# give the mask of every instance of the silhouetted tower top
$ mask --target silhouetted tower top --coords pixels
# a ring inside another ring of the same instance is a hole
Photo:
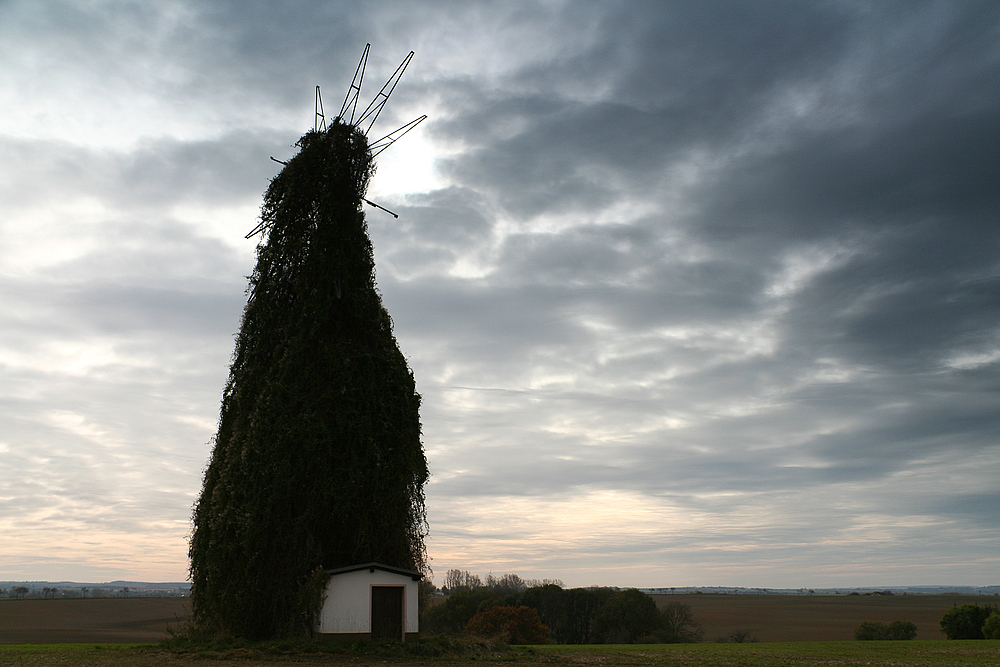
[[[316,85],[315,96],[314,127],[313,131],[317,133],[327,133],[337,126],[337,130],[349,135],[359,132],[367,142],[367,152],[369,161],[373,159],[428,117],[422,115],[374,141],[368,141],[368,133],[372,128],[414,55],[414,51],[410,51],[362,113],[357,116],[357,108],[371,44],[367,43],[338,116],[328,124],[324,110],[320,86]],[[269,227],[264,219],[245,236],[249,239]],[[360,200],[397,218],[397,214],[384,207],[369,200],[362,196]],[[370,173],[370,165],[366,164],[359,172]],[[271,160],[287,166],[288,162],[276,159],[272,155]],[[303,147],[301,138],[297,145]]]
[[[414,55],[412,50],[408,54],[362,113],[355,119],[371,43],[366,46],[337,119],[346,124],[356,126],[367,136]],[[425,119],[427,115],[422,115],[368,145],[374,158],[379,154]],[[326,120],[323,109],[320,87],[316,86],[316,94],[314,130],[321,131],[326,130]]]

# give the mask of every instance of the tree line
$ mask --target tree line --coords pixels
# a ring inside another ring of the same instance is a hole
[[[421,629],[429,634],[473,634],[516,644],[553,642],[565,644],[634,643],[672,643],[701,641],[704,633],[687,604],[672,602],[659,609],[652,597],[638,590],[596,587],[566,589],[559,580],[526,580],[515,574],[489,575],[484,579],[467,571],[448,570],[440,591],[448,595],[443,603],[422,605]],[[964,604],[953,607],[940,620],[941,631],[949,639],[1000,639],[1000,609],[991,605]],[[879,622],[864,622],[855,631],[856,640],[910,640],[916,638],[917,626],[910,621],[895,621],[886,625]],[[747,633],[738,632],[718,641],[757,641]],[[434,587],[425,582],[425,594],[431,593]]]
[[[446,576],[443,590],[450,593],[446,601],[426,609],[421,622],[422,631],[432,634],[500,634],[515,644],[519,631],[534,639],[524,643],[537,643],[542,625],[548,640],[562,644],[637,643],[674,643],[700,641],[704,630],[695,622],[689,605],[673,602],[660,610],[651,596],[635,589],[591,588],[563,588],[561,583],[526,581],[516,575],[490,576],[484,581],[466,572],[453,570]]]
[[[949,640],[976,639],[1000,639],[1000,612],[995,606],[987,605],[981,607],[975,604],[956,605],[943,616],[939,623],[941,630]],[[917,634],[917,628],[914,623],[907,621],[894,621],[887,625],[877,622],[864,622],[855,631],[855,639],[864,641],[879,640],[913,640]]]
[[[0,599],[5,597],[14,599],[37,598],[89,598],[130,597],[186,597],[186,590],[181,588],[171,589],[154,589],[144,588],[136,589],[128,587],[113,588],[89,587],[75,587],[61,588],[53,587],[31,588],[21,585],[8,588],[0,588]]]

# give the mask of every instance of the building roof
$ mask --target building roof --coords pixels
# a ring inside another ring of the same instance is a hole
[[[423,574],[417,571],[388,565],[371,561],[370,563],[360,564],[331,569],[325,571],[331,576],[367,569],[371,572],[379,570],[410,577],[417,582],[423,578]]]

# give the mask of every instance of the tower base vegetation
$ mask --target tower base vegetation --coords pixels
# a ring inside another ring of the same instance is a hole
[[[218,430],[200,498],[195,505],[189,555],[192,584],[193,628],[200,632],[254,640],[310,634],[322,601],[325,570],[371,561],[422,572],[426,569],[423,485],[428,477],[419,417],[420,398],[411,372],[393,336],[392,323],[376,289],[373,252],[361,206],[373,168],[368,142],[359,128],[337,121],[323,131],[309,132],[297,142],[300,148],[266,190],[259,229],[263,230],[227,385],[223,394]]]

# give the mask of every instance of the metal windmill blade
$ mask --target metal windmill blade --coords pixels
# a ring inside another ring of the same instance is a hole
[[[348,92],[345,98],[339,117],[349,124],[354,124],[354,117],[360,92],[369,52],[371,44],[367,43]],[[346,119],[346,113],[349,106],[351,113],[350,118]]]
[[[326,130],[326,123],[320,88],[317,84],[315,94],[315,103],[314,130],[317,132],[321,132]]]
[[[372,151],[372,156],[375,157],[412,129],[418,124],[427,118],[425,114],[411,121],[378,140],[370,144],[370,148]]]
[[[411,51],[406,57],[369,105],[355,124],[360,128],[364,122],[368,121],[368,127],[363,129],[365,135],[369,131],[377,118],[413,56],[415,52]]]
[[[367,42],[336,121],[354,126],[367,136],[414,55],[413,50],[409,53],[361,115],[355,120],[359,98],[371,45]],[[428,117],[422,115],[368,145],[373,159]],[[328,128],[320,87],[315,88],[314,131],[325,132]],[[396,213],[363,197],[364,202],[389,214],[395,218],[399,217]],[[245,238],[250,238],[266,230],[267,226],[262,220]],[[271,160],[283,165],[289,164],[272,156]],[[367,122],[366,128],[361,126]]]

